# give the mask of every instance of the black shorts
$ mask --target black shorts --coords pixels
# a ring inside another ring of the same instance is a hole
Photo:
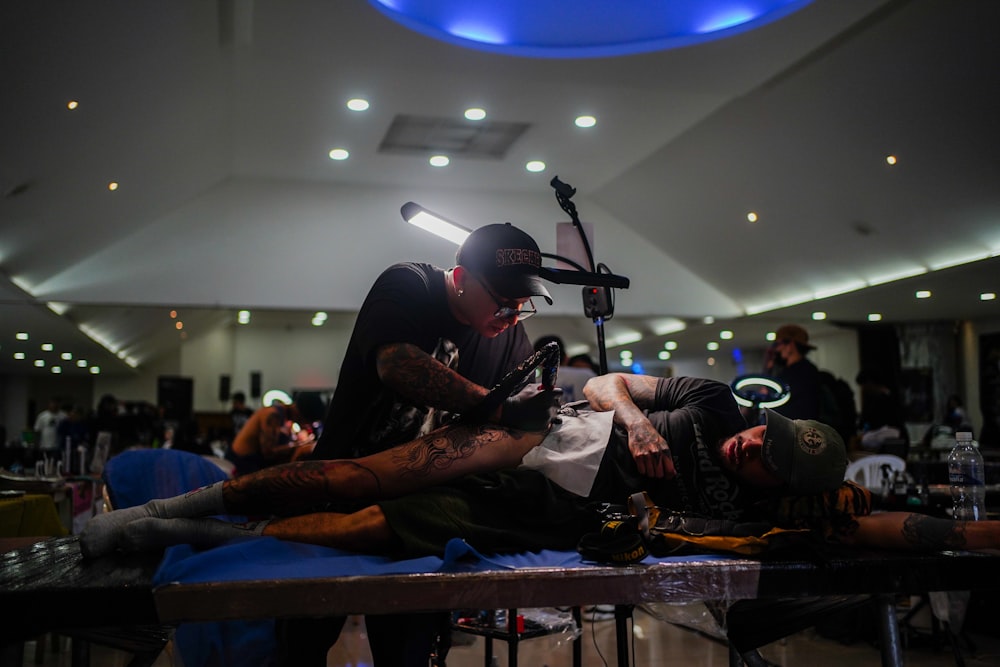
[[[588,525],[589,515],[585,509],[587,501],[564,490],[534,470],[516,469],[501,472],[467,476],[448,484],[379,503],[389,525],[398,538],[401,559],[442,554],[449,539],[460,538],[484,554],[530,551],[574,549]]]

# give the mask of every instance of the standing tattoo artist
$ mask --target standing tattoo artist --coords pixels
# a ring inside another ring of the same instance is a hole
[[[312,459],[343,459],[369,455],[409,441],[447,422],[448,415],[472,410],[507,372],[534,351],[520,321],[536,312],[530,297],[541,296],[551,305],[552,300],[537,273],[542,261],[538,245],[528,234],[508,223],[487,225],[472,232],[458,250],[454,267],[446,270],[424,263],[404,263],[391,266],[378,277],[361,307],[342,365],[336,389],[323,425],[322,434],[312,454]],[[375,666],[427,665],[434,637],[447,627],[440,614],[366,616],[366,625]],[[341,631],[345,618],[278,621],[280,663],[302,667],[325,667],[327,652]],[[500,414],[491,416],[501,424],[515,427],[549,418],[553,392],[531,392],[531,388],[504,403]]]

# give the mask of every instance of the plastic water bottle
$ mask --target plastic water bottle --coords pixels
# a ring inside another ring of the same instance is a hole
[[[985,470],[983,458],[970,432],[958,432],[956,436],[956,443],[948,458],[948,468],[953,504],[953,518],[967,521],[986,519],[985,498]]]

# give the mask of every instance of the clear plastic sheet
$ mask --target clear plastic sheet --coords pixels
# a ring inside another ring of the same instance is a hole
[[[647,613],[658,620],[694,630],[708,636],[724,641],[728,641],[724,625],[725,613],[725,603],[714,603],[712,608],[705,602],[692,602],[690,603],[645,603],[639,606]]]

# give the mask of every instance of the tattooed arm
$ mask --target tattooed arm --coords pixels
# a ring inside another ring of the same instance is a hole
[[[594,411],[614,411],[614,422],[628,432],[628,445],[640,473],[645,476],[657,478],[674,478],[676,472],[667,442],[652,425],[642,410],[653,407],[658,379],[650,376],[622,374],[609,374],[589,379],[584,389],[584,393]]]
[[[380,347],[376,353],[376,368],[382,383],[417,404],[443,409],[450,412],[463,413],[480,403],[488,392],[486,388],[470,381],[438,361],[415,345],[407,343],[392,343]]]
[[[837,541],[851,545],[912,551],[934,551],[950,549],[1000,549],[1000,521],[992,520],[967,522],[906,512],[885,512],[858,517],[853,532],[836,534]]]

